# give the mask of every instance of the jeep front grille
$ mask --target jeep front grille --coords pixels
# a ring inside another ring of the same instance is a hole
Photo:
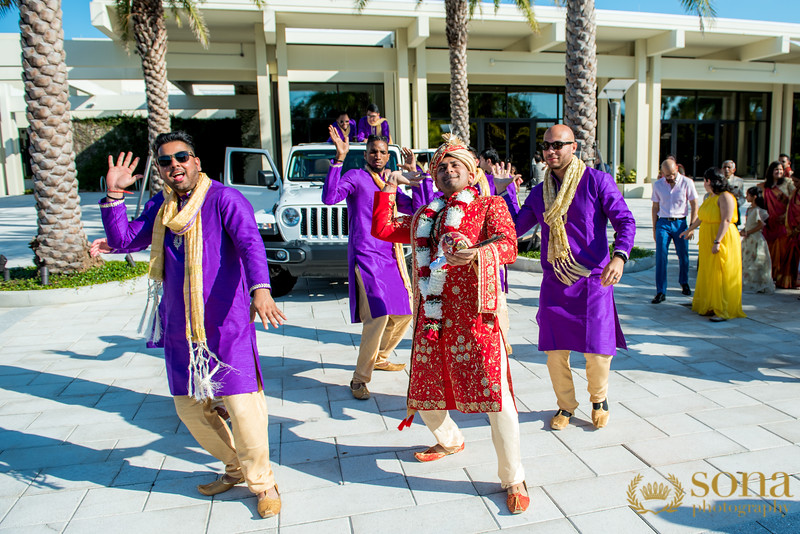
[[[306,239],[310,240],[319,239],[334,239],[346,241],[348,236],[347,207],[323,206],[320,207],[304,207],[300,208],[301,218],[300,227],[301,239]]]

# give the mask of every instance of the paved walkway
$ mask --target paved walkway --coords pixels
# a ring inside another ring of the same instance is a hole
[[[800,352],[797,292],[781,291],[772,296],[745,294],[746,318],[715,325],[684,307],[691,299],[680,295],[674,258],[667,301],[657,306],[648,303],[654,294],[653,270],[625,275],[615,294],[629,348],[614,357],[610,389],[611,419],[609,427],[596,431],[589,422],[587,394],[572,426],[558,433],[548,430],[555,403],[542,353],[536,351],[539,274],[514,272],[510,277],[511,369],[520,415],[524,463],[533,503],[527,514],[509,516],[496,476],[496,463],[486,415],[455,415],[467,439],[465,451],[430,464],[416,463],[412,453],[433,444],[431,436],[419,420],[401,433],[395,429],[405,414],[406,373],[375,373],[370,401],[354,401],[347,387],[356,358],[360,326],[348,324],[347,287],[339,281],[300,280],[294,292],[280,301],[290,323],[277,331],[257,332],[269,406],[271,455],[285,505],[279,518],[260,520],[245,486],[212,499],[197,494],[195,485],[210,481],[222,466],[200,449],[177,419],[167,388],[162,353],[147,349],[136,331],[144,301],[143,293],[108,301],[43,308],[0,309],[0,532],[147,532],[394,533],[551,532],[555,533],[720,532],[790,533],[800,531]],[[0,231],[6,248],[7,230],[30,225],[32,210],[19,199],[0,199]],[[766,474],[765,496],[751,476],[748,496],[721,474],[714,488],[727,499],[713,495],[712,482],[719,472]],[[675,512],[637,514],[628,504],[629,489],[644,508],[657,511],[676,498],[669,476],[687,492]],[[631,200],[640,228],[637,245],[652,246],[648,200]],[[663,483],[667,499],[644,500],[643,488]],[[582,357],[573,357],[577,390],[586,391]],[[84,217],[96,235],[97,211],[85,198]],[[768,479],[776,472],[788,472],[789,498],[780,482]],[[395,360],[409,361],[409,337],[400,344]],[[775,505],[789,512],[785,517],[772,509]],[[723,511],[707,512],[715,504]]]

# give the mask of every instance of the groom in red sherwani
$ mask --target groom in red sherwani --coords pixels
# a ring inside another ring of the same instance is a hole
[[[437,440],[437,444],[415,455],[419,461],[433,461],[464,450],[464,437],[449,415],[448,410],[455,409],[465,413],[488,413],[492,429],[492,438],[498,457],[498,474],[503,487],[508,490],[507,505],[512,514],[526,511],[530,501],[525,484],[520,452],[519,426],[509,372],[505,299],[500,280],[500,267],[516,260],[517,250],[514,224],[503,199],[495,196],[481,197],[475,186],[477,171],[475,159],[461,141],[451,137],[434,154],[430,166],[442,196],[419,209],[414,216],[394,215],[398,180],[402,180],[400,173],[392,173],[382,191],[375,194],[372,234],[379,239],[413,245],[414,332],[407,406],[411,417],[417,410]]]

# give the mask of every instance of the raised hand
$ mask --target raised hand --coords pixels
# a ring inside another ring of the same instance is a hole
[[[109,168],[106,177],[107,190],[112,191],[119,191],[127,189],[144,175],[132,175],[140,160],[139,156],[134,158],[132,152],[120,152],[115,164],[112,154],[108,156],[108,160]]]
[[[346,155],[349,151],[349,138],[342,139],[339,134],[337,129],[332,125],[329,128],[329,134],[337,152],[336,159],[340,161],[344,161]]]
[[[400,166],[404,169],[410,172],[416,172],[417,168],[417,163],[415,155],[409,148],[403,147],[401,151],[403,158],[403,164]]]
[[[493,165],[492,168],[492,173],[496,190],[496,194],[499,195],[505,191],[509,184],[515,181],[515,177],[511,173],[511,163],[505,163],[500,162]]]

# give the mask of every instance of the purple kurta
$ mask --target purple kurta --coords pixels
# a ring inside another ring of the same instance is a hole
[[[256,225],[252,206],[240,192],[213,180],[201,209],[203,240],[203,287],[205,306],[205,326],[209,349],[223,362],[236,370],[215,376],[221,387],[218,394],[222,396],[258,391],[257,377],[261,376],[254,325],[250,321],[250,291],[256,287],[269,287],[269,272],[264,246]],[[167,227],[165,234],[163,296],[160,303],[160,315],[162,322],[162,337],[159,345],[164,347],[167,373],[171,395],[188,395],[189,367],[189,349],[185,333],[184,282],[184,242],[176,247],[175,236]],[[142,214],[134,222],[129,222],[124,202],[101,203],[101,214],[109,245],[121,252],[141,250],[151,243],[154,220],[164,200],[163,194],[158,194],[147,203]]]
[[[374,127],[369,124],[367,117],[363,117],[358,121],[357,134],[357,142],[366,142],[368,137],[371,135],[381,135],[390,138],[390,128],[387,120],[382,120],[379,127]]]
[[[349,121],[350,125],[349,134],[349,142],[357,142],[357,128],[355,120],[351,119]],[[334,122],[332,125],[336,130],[338,134],[341,139],[346,139],[343,131],[339,125],[338,122]],[[330,136],[327,141],[328,143],[332,143],[332,139]]]
[[[539,324],[539,351],[567,350],[608,355],[616,355],[616,348],[627,348],[616,311],[613,294],[613,286],[603,287],[600,280],[601,271],[610,260],[607,236],[607,223],[610,221],[616,233],[615,249],[630,254],[634,242],[635,221],[611,175],[598,170],[587,168],[576,191],[574,199],[567,212],[566,231],[573,255],[578,262],[592,271],[589,277],[580,279],[571,286],[563,285],[555,275],[552,265],[546,260],[549,240],[549,226],[543,222],[544,207],[542,183],[532,190],[515,220],[518,235],[522,235],[537,223],[541,223],[542,230],[541,253],[543,276],[540,292],[537,320]]]
[[[380,190],[366,170],[360,169],[351,169],[342,176],[342,165],[332,165],[322,190],[322,201],[329,206],[346,199],[349,225],[348,258],[349,298],[351,314],[351,322],[356,323],[361,322],[358,307],[356,287],[355,266],[359,268],[366,292],[372,318],[388,315],[411,315],[410,297],[400,272],[392,243],[376,239],[371,233],[374,193]],[[412,199],[398,190],[397,197],[397,208],[400,213],[412,214]]]

